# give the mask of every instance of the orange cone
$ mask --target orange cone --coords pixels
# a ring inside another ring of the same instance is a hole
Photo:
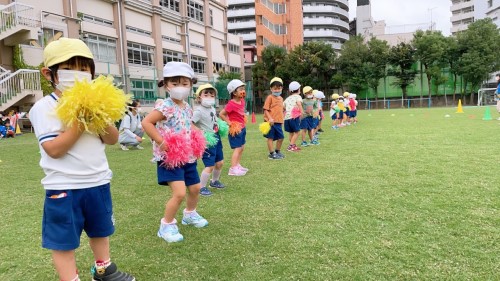
[[[252,112],[251,123],[254,124],[256,123],[256,117],[254,112]]]

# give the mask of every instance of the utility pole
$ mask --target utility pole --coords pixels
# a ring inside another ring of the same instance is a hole
[[[432,8],[428,8],[429,13],[430,12],[431,25],[430,27],[432,32],[434,29],[433,20],[432,11],[438,7],[434,7]]]

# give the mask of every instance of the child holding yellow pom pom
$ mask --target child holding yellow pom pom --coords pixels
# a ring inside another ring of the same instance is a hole
[[[155,109],[143,119],[142,126],[144,130],[154,142],[153,147],[154,156],[157,163],[157,172],[158,184],[167,185],[171,188],[172,194],[165,207],[164,215],[160,223],[160,227],[157,235],[168,243],[179,242],[183,240],[183,235],[179,233],[175,217],[186,195],[186,186],[189,191],[186,200],[186,207],[183,212],[182,224],[194,226],[200,228],[208,225],[208,221],[198,214],[196,210],[201,186],[197,168],[197,158],[202,156],[206,143],[200,144],[200,139],[194,136],[203,133],[192,124],[193,111],[185,100],[191,92],[195,78],[193,69],[188,64],[181,62],[169,62],[163,67],[164,86],[170,97],[155,105]],[[203,143],[206,140],[201,136]]]
[[[282,79],[278,77],[274,77],[270,82],[270,87],[272,94],[267,96],[263,107],[264,111],[264,119],[270,123],[271,127],[270,131],[263,137],[267,137],[267,145],[269,152],[268,159],[275,160],[280,160],[286,158],[280,151],[284,138],[282,127],[284,120],[284,112],[283,114],[284,106],[283,99],[281,96],[283,87],[283,83]],[[273,148],[273,142],[276,141],[276,148]]]
[[[52,250],[52,258],[60,280],[79,280],[75,257],[75,249],[79,247],[81,232],[84,230],[89,238],[89,243],[95,259],[92,272],[95,280],[110,279],[128,281],[136,280],[131,275],[118,271],[116,265],[110,261],[109,244],[109,237],[114,231],[114,224],[110,188],[112,173],[109,168],[105,153],[105,144],[115,144],[118,139],[118,131],[110,119],[108,124],[101,123],[105,126],[100,134],[91,133],[84,129],[86,125],[78,120],[80,112],[74,111],[73,122],[68,126],[56,113],[57,108],[67,90],[72,90],[74,85],[82,81],[89,83],[94,76],[95,68],[92,53],[83,41],[77,39],[61,38],[47,45],[44,51],[44,66],[40,73],[51,82],[55,90],[35,104],[29,114],[39,144],[41,156],[40,164],[46,175],[42,180],[46,195],[45,196],[42,233],[42,247]],[[125,101],[121,107],[125,108]]]
[[[233,79],[228,83],[227,88],[228,92],[230,93],[231,99],[220,113],[220,118],[229,124],[229,143],[232,150],[233,148],[233,153],[231,159],[231,166],[227,175],[236,176],[244,176],[248,171],[248,169],[243,167],[240,163],[246,140],[245,115],[245,98],[246,94],[245,89],[245,83],[237,79]]]
[[[222,144],[217,121],[216,111],[214,107],[217,96],[217,90],[210,84],[203,84],[196,90],[196,100],[200,105],[195,108],[194,110],[192,122],[199,128],[203,130],[208,144],[202,158],[205,167],[200,176],[201,185],[200,194],[204,196],[209,196],[213,194],[206,186],[209,180],[210,175],[212,175],[212,179],[210,182],[210,187],[223,189],[226,186],[219,181],[224,160]]]

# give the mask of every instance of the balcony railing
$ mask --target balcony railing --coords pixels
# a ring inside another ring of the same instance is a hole
[[[304,30],[304,37],[306,38],[311,37],[322,38],[320,37],[327,38],[338,38],[346,40],[350,39],[349,38],[349,34],[334,30]]]
[[[348,30],[349,28],[349,23],[341,20],[339,19],[324,17],[314,18],[308,17],[304,17],[303,20],[303,24],[306,25],[312,25],[316,26],[320,25],[329,25],[342,27]]]
[[[4,32],[19,25],[33,28],[37,26],[37,20],[35,16],[34,10],[35,9],[31,6],[15,2],[0,8],[0,33]]]
[[[40,75],[38,70],[20,69],[15,72],[8,75],[1,80],[0,81],[0,105],[7,102],[19,94],[24,90],[34,90],[41,91]]]
[[[344,16],[344,17],[349,18],[349,14],[348,11],[334,6],[322,5],[313,5],[315,6],[309,5],[304,5],[303,8],[303,12],[306,13],[333,13]]]

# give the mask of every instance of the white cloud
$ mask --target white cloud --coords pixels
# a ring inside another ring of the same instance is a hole
[[[451,1],[447,0],[371,0],[372,12],[372,16],[375,21],[380,20],[385,20],[387,27],[398,25],[411,25],[431,22],[431,12],[432,14],[432,20],[436,25],[436,30],[440,30],[444,35],[448,36],[450,33],[451,23],[450,21],[451,13],[450,9],[451,5]],[[349,12],[351,20],[356,17],[356,10],[357,0],[349,0]]]

